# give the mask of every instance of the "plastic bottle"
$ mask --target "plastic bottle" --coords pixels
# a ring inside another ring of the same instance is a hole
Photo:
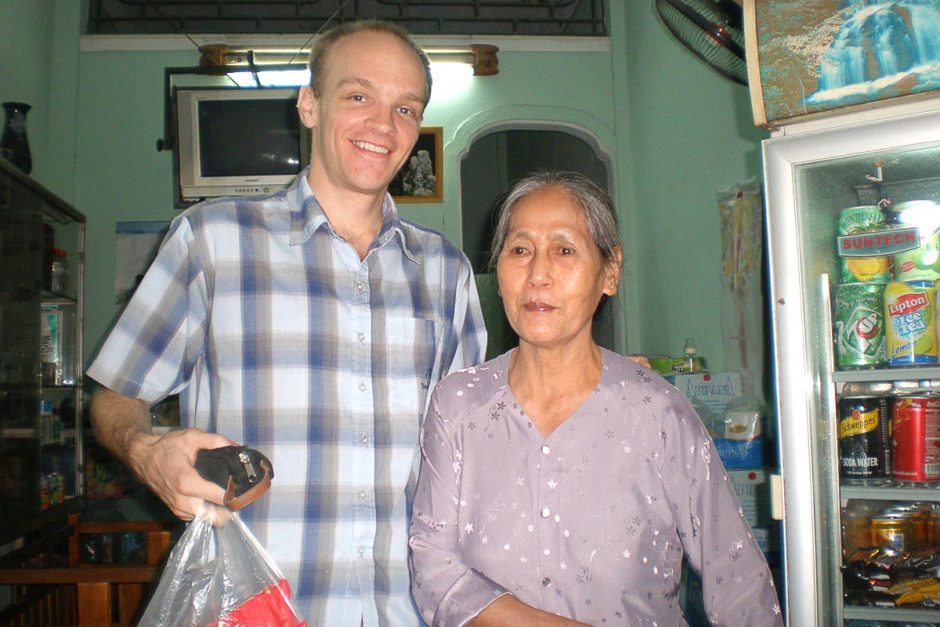
[[[694,338],[687,338],[684,348],[683,355],[683,369],[684,373],[698,373],[703,371],[701,361],[697,355],[697,347]]]
[[[69,271],[66,251],[58,248],[53,248],[51,260],[51,291],[62,294],[67,291],[69,276]]]

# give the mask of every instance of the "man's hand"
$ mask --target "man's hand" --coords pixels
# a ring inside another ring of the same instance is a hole
[[[168,506],[175,515],[185,520],[192,520],[204,501],[223,505],[224,489],[200,477],[194,466],[197,450],[204,448],[210,449],[236,444],[223,436],[194,429],[172,431],[163,435],[155,435],[152,431],[148,404],[138,399],[126,397],[104,387],[94,395],[91,405],[91,418],[97,440],[126,465]]]
[[[202,478],[194,467],[196,453],[201,449],[210,449],[235,444],[223,436],[194,429],[169,431],[165,435],[140,434],[131,440],[126,462],[135,473],[171,510],[177,516],[185,520],[191,520],[205,500],[219,505],[223,504],[224,490],[217,485]]]

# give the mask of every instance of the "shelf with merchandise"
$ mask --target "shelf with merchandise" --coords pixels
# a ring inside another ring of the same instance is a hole
[[[0,361],[0,536],[13,539],[43,533],[36,521],[63,521],[69,513],[81,509],[84,484],[80,471],[83,456],[82,417],[83,398],[82,361],[83,278],[85,218],[80,212],[26,175],[0,160]]]

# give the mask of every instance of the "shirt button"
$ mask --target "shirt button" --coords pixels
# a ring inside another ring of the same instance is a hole
[[[357,553],[360,557],[364,556],[365,552],[365,547],[361,546],[360,545],[357,549]]]
[[[549,446],[547,445],[543,445],[541,448],[542,455],[543,454],[549,454],[551,450]]]
[[[551,512],[550,508],[546,507],[541,510],[541,517],[546,518],[550,516]]]
[[[366,385],[364,382],[360,382],[359,386],[358,386],[360,391],[365,391],[366,389]]]
[[[365,338],[365,337],[364,333],[360,332],[358,334],[357,332],[357,337],[360,342],[363,342]]]
[[[547,577],[546,577],[542,579],[542,583],[543,587],[550,587],[551,585],[551,579]]]
[[[363,284],[361,283],[357,283],[356,288],[358,292],[362,292],[363,290]]]
[[[367,495],[365,491],[360,491],[358,495],[360,499],[364,501],[366,499]]]

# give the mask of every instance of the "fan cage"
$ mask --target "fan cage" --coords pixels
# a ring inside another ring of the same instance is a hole
[[[657,11],[670,32],[692,52],[723,76],[743,85],[747,85],[747,70],[743,46],[743,38],[739,8],[728,0],[656,0]]]

